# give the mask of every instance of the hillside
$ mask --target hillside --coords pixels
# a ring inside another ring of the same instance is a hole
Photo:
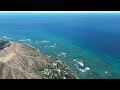
[[[66,64],[60,61],[53,57],[51,57],[47,55],[42,54],[39,50],[29,45],[21,43],[15,42],[4,40],[0,40],[0,79],[74,79],[78,78],[76,76],[69,68]]]

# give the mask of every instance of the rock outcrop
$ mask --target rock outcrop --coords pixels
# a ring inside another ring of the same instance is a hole
[[[4,49],[5,48],[10,46],[12,44],[8,41],[4,40],[0,40],[0,50]]]

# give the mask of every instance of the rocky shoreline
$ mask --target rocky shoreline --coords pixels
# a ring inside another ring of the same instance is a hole
[[[6,40],[0,40],[0,50],[5,49],[3,48],[8,47],[12,44],[8,41]]]

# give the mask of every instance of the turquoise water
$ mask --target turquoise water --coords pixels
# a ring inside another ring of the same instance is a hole
[[[118,14],[106,14],[108,15],[100,14],[102,15],[96,14],[49,14],[51,15],[45,14],[24,14],[20,13],[22,14],[1,14],[0,17],[0,38],[8,39],[14,41],[22,42],[30,44],[40,49],[41,52],[57,58],[67,63],[72,70],[81,78],[86,79],[90,79],[103,78],[105,79],[110,78],[117,79],[115,78],[120,78],[120,46],[119,48],[120,42],[120,31],[119,33],[120,25],[120,15]]]

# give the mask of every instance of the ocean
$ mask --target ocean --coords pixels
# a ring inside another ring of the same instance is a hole
[[[73,72],[77,74],[79,78],[84,79],[120,79],[120,26],[120,13],[50,13],[18,13],[12,13],[8,12],[10,13],[0,13],[0,38],[3,39],[7,39],[13,41],[22,42],[33,45],[35,47],[39,49],[42,53],[55,57],[60,60],[66,63],[73,71]]]

